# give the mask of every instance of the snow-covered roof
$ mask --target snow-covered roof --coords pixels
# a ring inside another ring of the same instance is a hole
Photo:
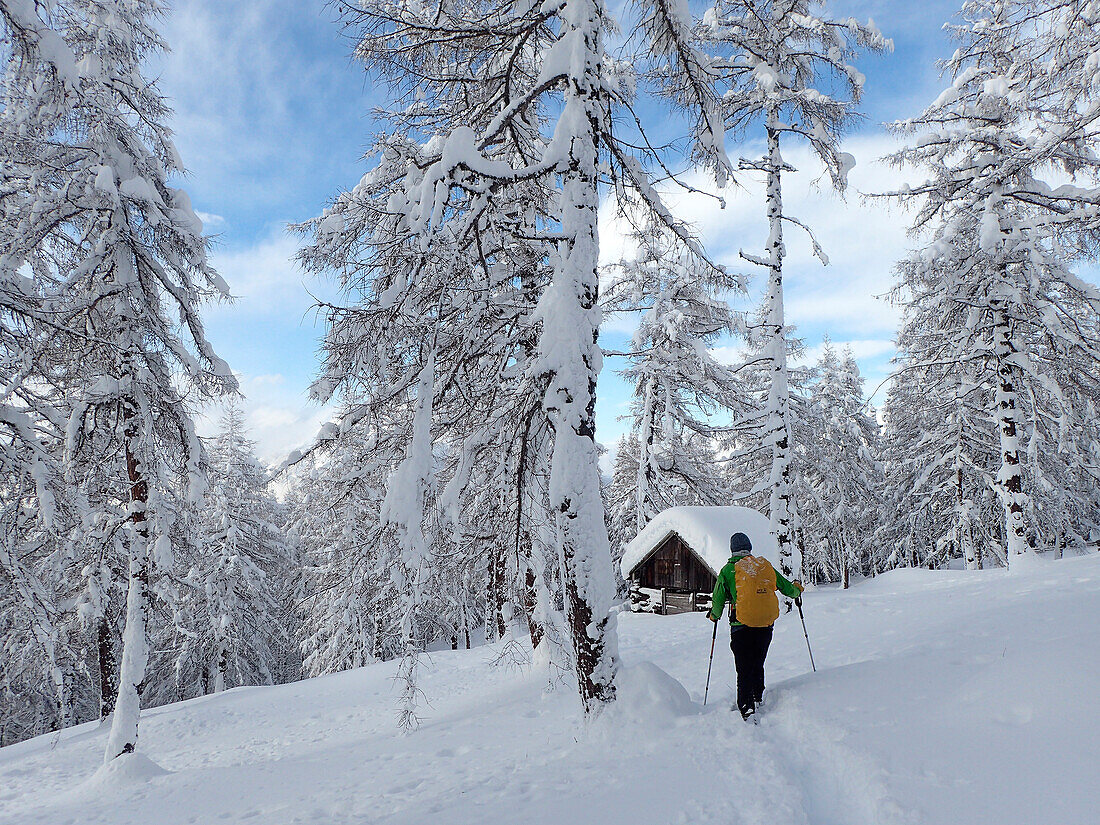
[[[671,533],[676,533],[716,575],[730,558],[729,543],[732,533],[743,532],[750,538],[754,554],[765,557],[778,568],[779,564],[777,543],[771,532],[768,518],[757,511],[740,506],[685,506],[667,509],[652,519],[640,533],[626,545],[621,563],[621,570],[625,578],[656,549]]]

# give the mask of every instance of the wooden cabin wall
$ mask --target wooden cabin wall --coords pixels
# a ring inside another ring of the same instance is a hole
[[[691,552],[678,535],[673,534],[667,538],[657,550],[641,565],[637,568],[632,577],[640,586],[680,592],[712,592],[716,578],[707,567]]]

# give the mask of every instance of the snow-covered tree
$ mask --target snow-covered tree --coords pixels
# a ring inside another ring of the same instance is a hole
[[[839,581],[848,588],[851,573],[872,574],[880,569],[881,560],[875,534],[882,510],[883,482],[881,464],[878,459],[878,426],[864,398],[862,377],[849,349],[839,358],[831,343],[826,341],[816,369],[816,379],[807,402],[806,429],[796,448],[798,474],[796,492],[801,506],[802,534],[806,548],[802,572],[816,580]]]
[[[632,482],[620,472],[616,477],[620,485],[626,480],[633,494],[631,536],[639,532],[652,517],[671,506],[694,504],[720,505],[728,502],[730,494],[722,468],[717,459],[718,436],[724,433],[723,423],[742,416],[747,394],[734,369],[716,360],[710,348],[724,336],[741,332],[740,318],[733,313],[723,295],[743,287],[739,279],[700,262],[675,238],[650,221],[633,236],[637,246],[634,257],[620,263],[613,271],[604,302],[605,310],[641,314],[622,375],[634,386],[631,439],[620,443],[620,450],[632,445],[638,452],[629,459],[636,472]]]
[[[555,8],[498,2],[474,7],[429,8],[415,2],[367,2],[348,12],[362,34],[358,54],[372,71],[389,80],[399,101],[389,118],[390,132],[378,145],[379,165],[311,226],[317,243],[303,257],[311,269],[340,271],[362,303],[334,312],[328,362],[317,392],[323,398],[340,388],[357,407],[332,434],[345,433],[359,422],[378,423],[377,406],[398,397],[407,405],[403,417],[426,421],[401,443],[402,471],[388,481],[387,497],[409,506],[384,508],[409,558],[424,559],[417,527],[427,520],[422,507],[442,481],[428,460],[427,439],[460,455],[445,500],[461,501],[461,489],[475,474],[471,456],[508,433],[509,501],[522,513],[521,487],[544,466],[548,474],[545,503],[532,499],[553,524],[552,569],[543,567],[538,551],[511,569],[526,593],[530,572],[545,595],[557,587],[579,692],[587,711],[614,697],[615,643],[608,613],[613,587],[601,498],[594,428],[595,387],[601,359],[596,337],[599,322],[597,213],[604,170],[623,191],[630,190],[698,255],[694,241],[661,204],[638,157],[610,129],[615,106],[629,107],[633,79],[628,69],[607,59],[603,38],[612,21],[601,2],[568,0]],[[693,134],[699,158],[717,171],[727,168],[713,105],[689,39],[690,17],[659,4],[643,7],[649,60],[696,88]],[[521,417],[505,420],[477,404],[481,388]],[[539,548],[531,538],[540,518],[519,522],[519,548]],[[405,577],[406,592],[416,592],[415,578]],[[541,451],[530,460],[523,456],[527,445]],[[534,610],[555,610],[557,599]],[[396,483],[406,495],[389,493]]]
[[[902,263],[909,299],[898,343],[896,380],[884,407],[883,457],[889,493],[883,541],[894,549],[894,556],[887,560],[887,566],[920,564],[934,567],[961,555],[969,569],[981,568],[988,554],[1003,555],[999,547],[995,501],[992,478],[999,448],[996,426],[988,411],[992,376],[963,351],[949,349],[933,354],[940,345],[934,332],[943,321],[941,303],[931,297],[959,273],[929,267],[918,273]],[[969,311],[964,300],[957,308]]]
[[[791,403],[787,358],[790,346],[784,308],[784,224],[792,224],[808,232],[816,254],[825,265],[829,261],[808,227],[784,211],[782,196],[783,174],[794,170],[781,155],[783,139],[806,142],[823,166],[834,189],[843,192],[855,158],[840,149],[841,131],[858,116],[854,106],[861,98],[864,76],[848,62],[861,51],[880,52],[893,47],[870,22],[830,18],[811,0],[721,0],[706,10],[698,36],[717,53],[709,68],[721,77],[724,88],[722,103],[726,128],[737,135],[751,134],[761,126],[766,143],[763,158],[740,160],[740,167],[766,175],[766,211],[769,233],[763,255],[741,251],[743,259],[766,270],[767,286],[759,327],[751,336],[768,376],[759,439],[771,452],[768,513],[779,547],[781,572],[789,577],[794,574],[793,553],[798,516],[793,496]]]
[[[82,501],[65,477],[62,457],[67,417],[63,383],[69,378],[71,365],[57,347],[56,331],[72,327],[80,306],[63,300],[64,274],[39,240],[43,224],[34,222],[35,212],[48,204],[40,203],[37,177],[51,175],[54,150],[46,137],[57,123],[58,105],[73,94],[79,77],[71,48],[54,28],[54,10],[20,0],[0,2],[0,243],[0,480],[0,590],[0,618],[12,631],[4,634],[0,668],[11,674],[37,673],[43,678],[46,712],[34,711],[28,724],[7,723],[7,737],[31,735],[50,727],[62,727],[73,722],[75,655],[66,646],[72,618],[63,606],[68,594],[57,553],[66,549],[73,529],[81,524]],[[39,693],[38,686],[24,682],[27,698]]]
[[[392,532],[384,530],[379,518],[380,504],[385,494],[386,480],[397,462],[392,449],[374,435],[359,428],[338,441],[330,451],[315,455],[296,465],[288,506],[300,544],[305,582],[303,588],[301,637],[305,674],[312,676],[362,666],[374,660],[392,659],[401,652],[400,619],[402,597],[392,567],[397,550]]]
[[[235,390],[235,379],[207,342],[198,310],[203,299],[227,295],[225,284],[209,265],[201,227],[185,193],[168,186],[168,177],[183,170],[166,124],[170,112],[156,86],[142,75],[142,62],[165,47],[153,25],[164,12],[158,0],[64,0],[46,5],[11,1],[3,4],[3,15],[13,46],[5,80],[4,175],[3,267],[5,287],[29,272],[35,288],[53,301],[51,353],[66,380],[65,449],[71,478],[79,479],[83,467],[111,463],[117,501],[125,501],[129,580],[119,687],[105,758],[109,760],[136,748],[140,698],[148,655],[149,598],[155,572],[170,566],[174,492],[189,484],[195,497],[202,489],[201,451],[184,396],[211,396]]]
[[[76,717],[76,681],[79,664],[79,639],[70,638],[75,629],[63,606],[66,593],[61,558],[64,545],[56,541],[50,530],[43,528],[35,512],[36,489],[24,478],[17,475],[5,479],[0,490],[0,524],[4,528],[0,540],[0,619],[6,627],[0,647],[0,666],[5,672],[8,684],[15,683],[19,688],[12,700],[11,717],[24,717],[5,720],[9,738],[37,734],[49,729],[59,729],[73,724]]]
[[[1097,42],[1090,14],[1076,6],[978,0],[964,4],[961,23],[950,28],[960,47],[944,67],[952,83],[918,118],[897,124],[898,132],[914,135],[911,145],[891,157],[896,163],[913,165],[929,173],[925,181],[894,194],[906,202],[920,205],[914,226],[925,233],[926,245],[899,265],[899,287],[909,312],[911,331],[905,365],[906,380],[937,381],[945,364],[955,368],[960,405],[977,404],[995,424],[998,437],[996,466],[981,467],[982,479],[997,493],[1003,512],[1003,548],[1009,565],[1051,539],[1051,531],[1076,538],[1091,531],[1094,520],[1083,500],[1096,482],[1096,465],[1091,453],[1090,418],[1098,391],[1098,318],[1100,291],[1074,274],[1070,264],[1088,252],[1096,225],[1097,189],[1066,181],[1067,176],[1094,183],[1098,170],[1093,137],[1100,107],[1095,88],[1097,74],[1087,44]],[[957,507],[968,512],[974,503],[963,490]],[[955,439],[978,443],[980,435],[969,431]],[[1059,514],[1078,513],[1071,525]],[[960,413],[955,426],[967,426]]]
[[[195,635],[189,639],[175,670],[179,674],[191,665],[204,692],[218,692],[236,685],[275,683],[284,669],[279,657],[285,654],[291,629],[288,625],[293,614],[289,600],[296,574],[296,554],[283,531],[281,507],[267,489],[267,474],[254,455],[254,444],[248,437],[241,408],[231,402],[222,418],[218,433],[209,444],[209,484],[201,516],[199,545],[187,579],[188,586],[183,607]]]

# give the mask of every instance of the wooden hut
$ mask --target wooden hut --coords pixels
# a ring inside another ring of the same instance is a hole
[[[632,609],[667,614],[708,609],[718,573],[729,558],[729,540],[732,533],[741,532],[748,534],[756,555],[762,555],[777,563],[775,539],[771,534],[768,519],[756,511],[747,508],[731,506],[727,507],[678,507],[667,510],[655,517],[625,548],[621,568],[624,577],[630,582]]]

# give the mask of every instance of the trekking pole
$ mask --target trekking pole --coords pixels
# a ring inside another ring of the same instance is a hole
[[[707,698],[709,691],[709,683],[711,675],[711,671],[713,660],[713,655],[717,632],[718,622],[714,621],[714,625],[712,637],[712,643],[710,651],[710,658],[708,662],[708,669],[704,699],[704,707],[706,706]]]
[[[795,599],[795,603],[798,608],[804,632],[804,636],[806,640],[809,655],[813,671],[816,672],[816,668],[814,661],[806,628],[802,606],[801,597]]]

